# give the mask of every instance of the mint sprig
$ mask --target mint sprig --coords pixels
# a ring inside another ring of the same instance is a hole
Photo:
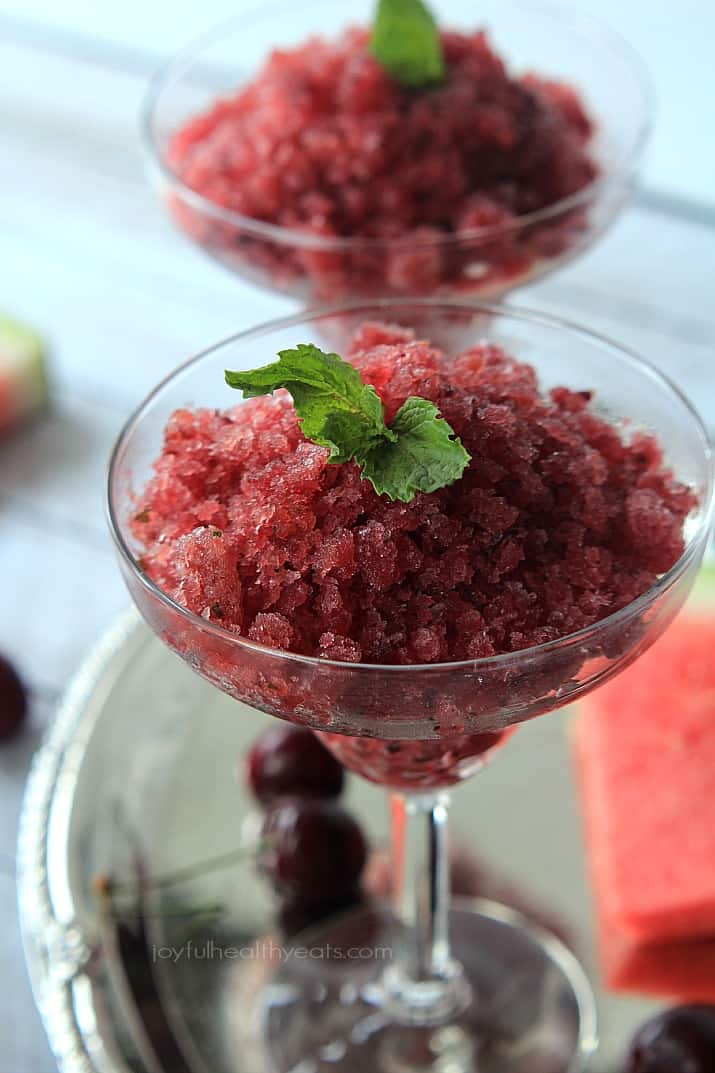
[[[443,81],[446,66],[438,27],[436,21],[422,0],[378,0],[371,42],[371,51],[380,64],[402,85],[417,88]]]
[[[379,443],[386,433],[382,405],[374,387],[364,384],[357,370],[336,354],[325,353],[315,346],[299,344],[295,349],[280,351],[279,361],[250,372],[226,372],[226,382],[232,387],[241,389],[247,398],[271,393],[278,388],[286,388],[291,394],[306,437],[330,450],[330,462],[345,462]]]
[[[325,353],[312,344],[300,344],[294,349],[281,351],[277,362],[249,372],[225,371],[227,385],[241,390],[246,398],[269,394],[280,387],[290,391],[304,436],[329,450],[329,462],[338,464],[354,459],[378,494],[384,494],[393,500],[411,501],[418,491],[432,492],[459,479],[470,461],[470,456],[432,402],[418,397],[409,397],[398,411],[389,427],[385,423],[382,403],[373,386],[364,383],[355,367],[335,353]]]

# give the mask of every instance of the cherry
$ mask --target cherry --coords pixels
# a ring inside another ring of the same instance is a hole
[[[277,725],[260,737],[253,746],[247,757],[248,780],[254,796],[264,805],[269,805],[278,798],[291,795],[331,798],[339,795],[343,786],[343,769],[341,765],[311,731],[306,728],[288,725]]]
[[[0,740],[7,740],[15,734],[25,719],[28,707],[27,694],[22,682],[12,664],[0,655]]]
[[[715,1006],[691,1005],[675,1008],[655,1016],[642,1027],[633,1039],[626,1064],[626,1073],[713,1073],[715,1069]]]
[[[360,888],[356,887],[339,898],[314,904],[306,904],[300,899],[296,900],[290,899],[282,902],[279,907],[277,917],[277,922],[284,937],[291,937],[317,925],[332,917],[364,905],[364,897]]]
[[[351,894],[355,889],[366,862],[367,845],[360,827],[350,814],[336,802],[322,798],[290,798],[275,803],[266,813],[261,836],[268,843],[258,857],[258,868],[271,882],[283,901],[315,906],[334,902]]]

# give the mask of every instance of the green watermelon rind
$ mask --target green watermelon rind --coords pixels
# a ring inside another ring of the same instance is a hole
[[[5,315],[0,315],[0,378],[7,377],[12,385],[12,402],[11,417],[12,423],[43,408],[49,399],[49,387],[46,362],[47,352],[45,343],[41,336],[25,325]]]
[[[696,607],[700,610],[710,608],[715,616],[715,562],[709,561],[704,564],[697,578],[691,594],[685,608]]]

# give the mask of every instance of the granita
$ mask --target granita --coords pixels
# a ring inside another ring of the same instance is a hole
[[[628,437],[594,411],[590,391],[561,387],[542,394],[534,369],[492,344],[475,345],[454,359],[405,329],[369,323],[357,331],[349,359],[381,398],[388,425],[409,395],[432,401],[472,457],[458,481],[405,502],[378,495],[354,461],[330,464],[328,450],[304,437],[288,392],[249,399],[228,410],[177,410],[168,421],[161,455],[136,505],[132,529],[142,549],[141,567],[157,586],[185,608],[229,633],[269,647],[338,662],[407,665],[481,659],[551,642],[603,619],[643,593],[678,560],[684,548],[683,523],[696,501],[693,491],[673,479],[654,437],[634,430]],[[356,738],[328,739],[345,763],[387,784],[424,787],[465,777],[473,760],[499,742],[492,733],[463,734],[458,712],[440,713],[439,698],[419,695],[419,706],[431,705],[448,741],[368,741]],[[567,680],[580,670],[573,652],[553,672]],[[215,678],[245,673],[228,659]],[[325,700],[327,712],[340,706],[336,697]],[[510,671],[498,685],[508,691]],[[210,651],[193,661],[206,664]]]
[[[296,233],[293,241],[284,233],[277,241],[219,213],[200,209],[177,194],[171,204],[181,226],[222,259],[270,276],[272,284],[289,288],[304,279],[313,293],[324,298],[359,293],[430,293],[440,290],[493,292],[528,274],[538,260],[557,256],[576,245],[585,227],[585,209],[574,208],[531,220],[528,215],[554,206],[592,184],[598,170],[590,147],[594,126],[575,88],[536,75],[512,76],[484,33],[440,33],[446,75],[440,83],[419,88],[401,85],[371,54],[369,30],[355,27],[333,41],[316,37],[298,47],[274,51],[251,81],[187,122],[171,139],[166,163],[185,185],[221,209]]]

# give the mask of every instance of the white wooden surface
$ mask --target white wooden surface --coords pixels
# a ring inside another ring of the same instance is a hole
[[[178,361],[209,342],[288,309],[288,303],[240,285],[188,246],[170,229],[144,177],[135,116],[145,81],[146,58],[127,50],[108,55],[103,46],[81,61],[70,42],[3,23],[0,15],[0,308],[36,325],[51,341],[54,405],[50,415],[0,446],[0,647],[17,661],[33,691],[32,725],[25,736],[0,752],[0,979],[6,980],[0,1024],[0,1073],[50,1073],[54,1067],[33,1008],[21,958],[14,905],[14,850],[17,815],[24,777],[33,748],[66,681],[96,637],[127,601],[113,558],[103,519],[103,482],[107,454],[129,408]],[[642,351],[669,372],[692,395],[711,427],[715,428],[715,219],[694,180],[691,187],[652,184],[646,197],[633,207],[596,249],[563,273],[519,295],[519,302],[581,320]],[[711,19],[712,6],[682,4],[681,14],[692,8]],[[115,6],[104,17],[120,19],[132,3]],[[147,20],[157,28],[155,8],[147,7]],[[192,17],[206,21],[204,5]],[[83,6],[63,4],[65,14]]]

